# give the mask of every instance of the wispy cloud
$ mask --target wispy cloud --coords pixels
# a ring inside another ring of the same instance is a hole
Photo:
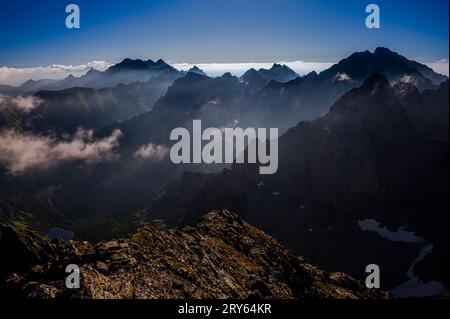
[[[161,145],[156,145],[151,143],[142,146],[134,153],[134,157],[146,159],[158,160],[162,160],[167,154],[168,150],[165,146]]]
[[[5,109],[9,108],[16,109],[25,113],[27,113],[42,103],[42,101],[40,98],[33,96],[28,96],[24,97],[22,96],[12,97],[5,95],[1,95],[0,93],[0,109]]]
[[[119,145],[119,139],[122,135],[121,130],[115,130],[110,136],[100,139],[94,139],[92,130],[79,129],[74,136],[61,139],[51,136],[35,135],[31,133],[24,133],[8,129],[0,132],[0,165],[4,166],[11,174],[17,175],[34,168],[46,168],[57,164],[63,161],[78,160],[88,163],[95,163],[100,161],[113,159],[116,155],[113,149]]]
[[[75,76],[79,76],[83,75],[92,68],[103,71],[112,65],[105,61],[93,61],[86,64],[74,65],[52,64],[54,65],[22,68],[7,67],[7,66],[0,67],[0,84],[18,85],[30,79],[36,80],[43,79],[61,79],[71,74]]]

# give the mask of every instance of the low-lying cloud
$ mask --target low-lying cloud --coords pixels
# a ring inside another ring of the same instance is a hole
[[[20,68],[8,67],[6,66],[0,67],[0,83],[17,86],[30,79],[36,80],[43,79],[62,79],[66,77],[70,74],[74,76],[81,76],[91,69],[103,71],[112,65],[105,61],[93,61],[86,64],[76,65],[71,65],[55,64],[47,66],[43,66]]]
[[[8,129],[0,132],[0,165],[5,167],[12,174],[17,175],[34,168],[46,168],[57,164],[63,161],[79,160],[90,164],[115,158],[117,155],[113,149],[119,145],[119,140],[122,135],[121,130],[115,130],[110,136],[100,139],[95,139],[92,130],[79,129],[73,136],[62,139],[52,136],[35,135],[31,133],[24,133]]]
[[[165,146],[161,145],[156,145],[152,143],[141,146],[134,154],[134,157],[139,158],[155,160],[161,161],[168,153],[168,149]]]
[[[12,97],[5,95],[1,95],[0,93],[0,109],[6,109],[10,108],[12,109],[16,109],[25,113],[27,113],[31,111],[31,110],[35,108],[43,102],[43,100],[37,97],[33,96],[28,96],[24,97],[22,96]]]

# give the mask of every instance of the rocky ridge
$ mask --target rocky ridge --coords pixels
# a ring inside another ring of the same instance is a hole
[[[0,291],[6,295],[27,298],[253,298],[355,299],[360,298],[390,298],[383,291],[367,289],[363,284],[342,273],[327,273],[309,264],[260,230],[248,224],[235,214],[225,210],[217,210],[204,215],[195,228],[187,226],[180,230],[160,230],[147,226],[142,227],[133,236],[95,244],[85,242],[48,240],[26,230],[18,231],[10,225],[0,224],[0,252],[2,260],[9,259],[8,263],[1,262],[0,275]],[[67,289],[64,285],[66,275],[64,271],[67,264],[76,264],[80,266],[81,289]]]

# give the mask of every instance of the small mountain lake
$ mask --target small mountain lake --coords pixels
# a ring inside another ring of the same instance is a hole
[[[69,240],[73,239],[74,235],[75,234],[71,231],[59,227],[55,227],[48,231],[48,236],[50,240],[55,239],[65,240]]]

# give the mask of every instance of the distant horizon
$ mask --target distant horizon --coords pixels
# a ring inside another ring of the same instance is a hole
[[[3,46],[0,52],[0,84],[18,85],[32,77],[36,80],[46,78],[63,78],[69,74],[80,76],[91,67],[101,70],[107,66],[127,58],[141,59],[162,58],[167,62],[181,68],[196,65],[203,66],[205,72],[213,77],[227,71],[238,76],[247,65],[264,65],[285,61],[293,65],[296,72],[319,71],[331,63],[335,63],[354,52],[371,51],[380,46],[387,47],[410,59],[431,66],[436,72],[448,75],[449,47],[449,0],[433,0],[424,2],[401,0],[395,1],[377,0],[376,4],[380,9],[380,28],[367,28],[365,21],[367,17],[366,7],[370,3],[366,0],[339,1],[317,0],[245,0],[135,0],[131,2],[100,0],[96,1],[80,0],[74,1],[80,12],[80,28],[69,28],[66,24],[66,2],[21,0],[14,2],[4,2],[0,11],[0,37]]]
[[[19,86],[29,80],[36,80],[49,79],[60,80],[65,78],[70,75],[77,77],[83,76],[91,69],[95,69],[100,71],[104,71],[111,66],[115,64],[119,63],[123,60],[113,62],[103,61],[91,61],[83,64],[73,65],[55,64],[39,66],[19,67],[0,66],[0,85],[4,85]],[[231,63],[227,62],[193,63],[186,62],[178,63],[160,58],[170,65],[181,71],[187,71],[196,65],[209,76],[214,77],[220,76],[226,73],[230,73],[235,76],[240,77],[248,70],[252,68],[257,70],[262,68],[267,69],[271,68],[273,64],[279,64],[286,65],[301,76],[314,71],[318,73],[327,69],[340,61],[326,62],[315,62],[298,60],[294,61],[245,62],[239,62]],[[417,61],[433,69],[435,72],[449,76],[449,61],[446,59],[438,61]],[[138,58],[129,58],[132,59],[140,59]],[[149,60],[145,58],[141,60]]]

